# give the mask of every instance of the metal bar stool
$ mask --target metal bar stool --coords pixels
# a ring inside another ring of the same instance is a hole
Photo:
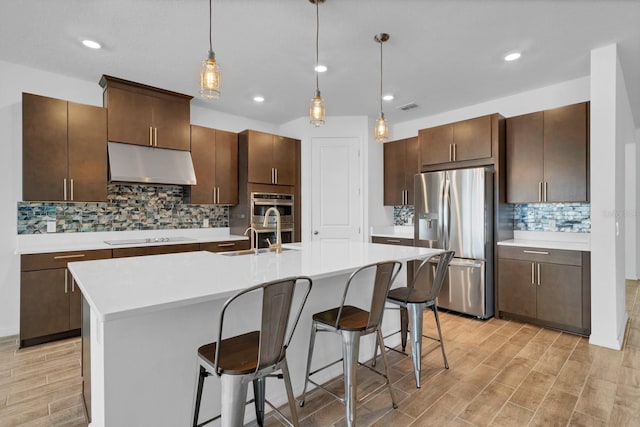
[[[388,387],[394,408],[397,408],[389,377],[389,369],[385,353],[383,337],[380,330],[384,309],[385,299],[391,285],[403,265],[397,261],[386,261],[363,266],[352,273],[347,281],[340,306],[313,315],[310,344],[309,348],[305,383],[300,402],[300,406],[304,405],[307,386],[309,382],[321,388],[345,404],[347,426],[355,426],[356,420],[357,386],[356,369],[358,364],[365,366],[385,378],[386,382],[360,399],[364,399],[384,386]],[[317,332],[332,332],[342,335],[342,358],[323,367],[311,372],[312,355]],[[369,311],[345,304],[350,287],[356,278],[360,278],[370,272],[375,272],[372,296]],[[380,345],[385,368],[384,374],[358,361],[360,337],[371,333],[377,333],[377,345]],[[338,396],[312,380],[310,376],[339,362],[343,361],[344,383],[344,398]]]
[[[263,426],[265,402],[285,419],[284,415],[265,398],[265,378],[272,377],[284,379],[292,419],[290,424],[298,426],[297,412],[286,357],[286,350],[290,343],[302,311],[312,287],[312,280],[307,277],[291,277],[262,284],[243,290],[226,301],[221,310],[217,342],[202,345],[198,350],[198,380],[196,388],[192,426],[203,426],[221,417],[221,426],[237,427],[243,425],[245,404],[251,403],[246,401],[248,383],[253,382],[255,408],[258,425]],[[223,339],[223,329],[226,311],[238,298],[253,292],[262,292],[261,329],[240,335]],[[204,379],[214,373],[221,378],[222,414],[203,422],[198,422]],[[303,280],[308,284],[287,337],[287,329],[291,312],[296,285]],[[281,374],[275,373],[282,370]]]
[[[410,332],[412,349],[411,354],[413,364],[416,387],[420,389],[420,378],[422,347],[422,337],[428,338],[438,342],[441,349],[445,368],[449,368],[445,352],[436,301],[442,287],[450,262],[454,255],[454,251],[445,251],[439,254],[429,257],[423,260],[414,275],[412,282],[406,287],[395,288],[389,291],[386,302],[399,305],[401,318],[401,339],[403,353],[406,347],[407,333]],[[439,338],[423,335],[423,311],[428,308],[433,310]],[[430,270],[434,259],[438,259],[433,280],[429,278]]]

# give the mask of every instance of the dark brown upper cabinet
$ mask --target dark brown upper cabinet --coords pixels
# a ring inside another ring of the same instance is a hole
[[[191,187],[191,204],[213,204],[234,205],[238,204],[238,135],[235,133],[192,125],[191,130],[191,152],[197,181],[197,185]]]
[[[589,161],[588,103],[580,103],[550,110],[532,113],[507,119],[507,202],[512,203],[543,202],[589,202],[589,189],[588,185]]]
[[[296,153],[299,140],[246,129],[238,136],[242,152],[246,154],[247,169],[247,181],[251,183],[295,186],[297,181],[297,160]]]
[[[420,160],[423,167],[434,165],[483,159],[492,157],[492,116],[490,115],[425,129],[419,131]]]
[[[104,105],[108,111],[108,135],[109,141],[189,151],[190,147],[190,96],[164,90],[104,75],[100,81],[100,85],[104,88]]]
[[[23,93],[23,201],[107,201],[107,114],[104,108],[80,104],[52,98]]]
[[[419,163],[418,154],[419,144],[418,137],[413,137],[405,139],[391,142],[384,144],[384,205],[389,206],[413,205],[414,201],[414,175],[419,173]]]

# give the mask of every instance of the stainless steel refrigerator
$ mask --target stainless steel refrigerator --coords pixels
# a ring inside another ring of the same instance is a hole
[[[438,307],[448,309],[482,318],[492,317],[494,313],[493,270],[493,174],[489,168],[474,168],[424,173],[415,175],[415,192],[414,241],[416,246],[445,249],[455,251],[455,256],[452,260],[437,302]]]

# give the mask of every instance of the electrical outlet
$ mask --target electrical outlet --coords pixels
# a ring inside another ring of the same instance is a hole
[[[209,226],[209,219],[207,218],[206,217],[203,221],[203,226],[204,228],[208,228]]]
[[[55,233],[56,231],[56,221],[47,221],[46,223],[47,233]]]

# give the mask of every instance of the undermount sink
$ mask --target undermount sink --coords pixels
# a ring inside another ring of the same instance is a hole
[[[228,256],[250,255],[258,255],[268,253],[275,253],[275,249],[264,248],[260,248],[262,249],[258,249],[257,254],[256,254],[254,250],[249,249],[236,251],[224,252],[220,253],[221,255]],[[294,249],[283,247],[282,252],[290,251]]]

